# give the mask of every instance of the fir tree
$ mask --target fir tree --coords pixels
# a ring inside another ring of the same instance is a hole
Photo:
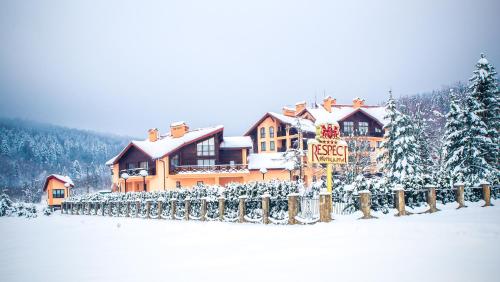
[[[443,168],[441,172],[441,179],[451,179],[453,181],[464,181],[464,175],[458,173],[464,169],[459,169],[462,165],[463,141],[466,137],[462,135],[467,132],[463,130],[464,113],[460,106],[456,95],[452,92],[450,95],[450,109],[446,117],[444,140],[444,157]],[[453,183],[447,183],[451,185]]]
[[[476,67],[470,80],[469,91],[470,95],[479,103],[477,114],[485,125],[487,131],[486,136],[492,139],[487,148],[483,148],[488,152],[484,156],[487,163],[497,170],[499,169],[500,147],[499,131],[500,129],[500,97],[495,68],[489,63],[484,54],[481,54],[481,58],[477,62]]]
[[[425,120],[424,120],[422,112],[418,104],[414,118],[414,134],[418,150],[416,155],[417,157],[416,163],[421,171],[422,175],[423,184],[431,184],[433,177],[433,171],[434,165],[431,154],[431,148],[435,148],[430,143],[429,128]]]
[[[399,113],[396,108],[395,100],[394,100],[392,95],[392,91],[389,91],[389,98],[386,104],[385,108],[386,114],[384,118],[387,122],[383,129],[384,129],[384,140],[382,144],[382,149],[383,154],[379,157],[379,161],[383,161],[383,170],[386,174],[390,182],[394,181],[392,173],[395,170],[394,163],[391,162],[394,149],[394,143],[396,139],[394,128],[395,121]]]

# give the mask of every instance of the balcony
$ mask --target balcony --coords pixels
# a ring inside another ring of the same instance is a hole
[[[248,172],[248,166],[241,164],[233,164],[235,165],[227,164],[221,165],[205,166],[191,165],[187,165],[177,166],[173,169],[174,174],[189,174],[210,173],[244,173]]]
[[[136,168],[132,169],[128,169],[120,170],[119,176],[121,179],[121,175],[124,173],[127,173],[130,177],[134,177],[137,176],[142,177],[142,175],[140,173],[140,171],[145,170],[148,172],[148,175],[155,175],[156,173],[155,169],[153,168]]]

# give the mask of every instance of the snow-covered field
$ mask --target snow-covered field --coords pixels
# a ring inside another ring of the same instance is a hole
[[[91,216],[76,216],[55,214],[49,217],[44,216],[34,219],[0,218],[0,281],[260,281],[485,281],[498,279],[498,268],[500,264],[500,200],[496,207],[480,208],[479,203],[469,204],[469,208],[458,210],[453,209],[457,204],[446,205],[440,213],[397,218],[391,215],[378,215],[380,219],[366,220],[355,220],[360,214],[339,217],[332,223],[307,226],[286,226],[209,222],[153,220]]]

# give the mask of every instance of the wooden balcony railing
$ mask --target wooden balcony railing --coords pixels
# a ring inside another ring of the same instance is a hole
[[[155,169],[153,168],[136,168],[132,169],[128,169],[120,170],[119,178],[123,173],[127,173],[130,177],[138,176],[142,177],[142,175],[140,173],[140,171],[145,170],[148,172],[148,175],[155,175],[156,173]]]
[[[227,164],[222,165],[204,166],[192,165],[188,165],[178,166],[173,169],[174,174],[193,173],[231,173],[248,172],[248,166],[241,164],[233,164],[235,165]]]

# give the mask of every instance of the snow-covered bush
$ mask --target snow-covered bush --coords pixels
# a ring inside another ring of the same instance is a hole
[[[48,216],[52,215],[53,211],[52,208],[48,207],[50,206],[45,206],[47,207],[44,207],[43,211],[42,211],[44,215]]]
[[[15,215],[19,216],[17,217],[36,218],[37,216],[37,210],[35,205],[27,203],[20,202],[15,204]]]
[[[8,195],[4,193],[1,193],[0,196],[0,216],[8,216],[12,215],[15,211],[15,208],[13,203],[10,199]]]

